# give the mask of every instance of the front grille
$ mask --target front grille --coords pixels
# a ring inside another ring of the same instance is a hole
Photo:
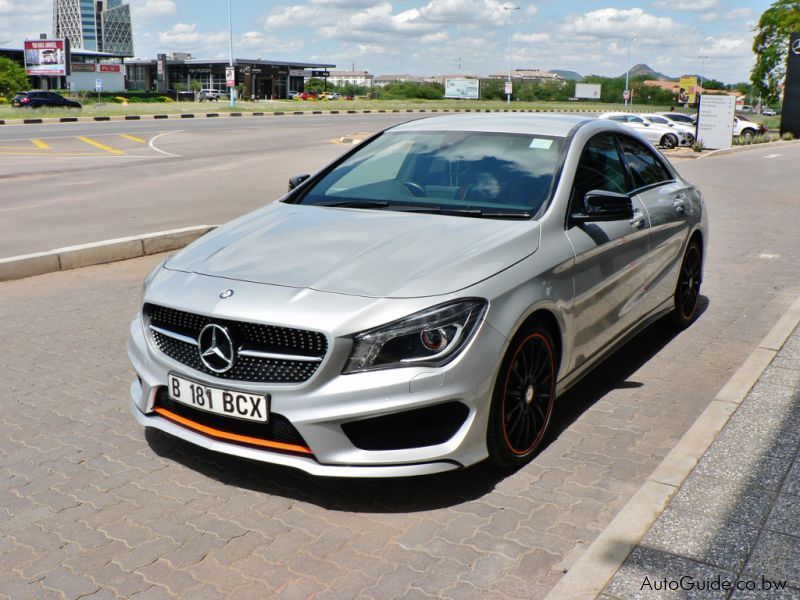
[[[460,402],[453,401],[433,406],[342,424],[343,431],[357,448],[365,450],[388,450],[407,449],[441,444],[449,440],[463,424],[469,413],[468,407]]]
[[[214,323],[227,327],[236,348],[276,354],[292,355],[293,359],[268,358],[236,355],[232,368],[222,374],[207,368],[202,361],[196,344],[150,329],[151,338],[159,350],[171,358],[195,370],[223,379],[252,382],[275,383],[301,383],[308,380],[317,370],[327,351],[327,339],[322,333],[311,331],[208,317],[151,304],[146,304],[143,309],[148,324],[195,341],[206,324]]]
[[[275,413],[270,413],[268,423],[260,423],[227,417],[196,409],[174,401],[170,399],[166,388],[162,388],[157,394],[154,408],[161,408],[201,426],[222,432],[245,436],[259,440],[294,446],[306,449],[307,444],[300,434],[285,416]],[[212,437],[223,437],[208,433]]]

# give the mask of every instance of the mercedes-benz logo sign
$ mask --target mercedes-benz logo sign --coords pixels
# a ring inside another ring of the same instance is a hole
[[[794,41],[791,46],[792,52],[797,55],[800,55],[800,38]]]
[[[224,289],[219,295],[220,299],[225,299],[229,298],[234,295],[234,291],[231,289]]]
[[[216,373],[223,373],[229,370],[234,364],[235,353],[234,346],[227,329],[224,327],[213,323],[206,326],[202,329],[198,338],[198,349],[201,360],[207,368]]]

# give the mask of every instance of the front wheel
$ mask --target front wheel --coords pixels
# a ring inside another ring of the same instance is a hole
[[[683,329],[689,326],[695,319],[697,315],[697,308],[702,280],[702,250],[699,243],[696,239],[692,239],[686,249],[680,270],[674,296],[674,307],[672,315],[673,322],[678,328]]]
[[[493,392],[487,435],[487,445],[491,460],[497,465],[505,468],[519,466],[528,462],[541,442],[550,419],[555,399],[556,379],[556,356],[551,334],[542,326],[533,326],[520,331],[512,341],[504,359]]]
[[[748,143],[755,137],[756,133],[754,129],[745,129],[740,133],[739,137],[741,142]]]
[[[661,144],[664,148],[669,149],[675,148],[678,144],[678,138],[673,134],[665,134],[661,140]]]

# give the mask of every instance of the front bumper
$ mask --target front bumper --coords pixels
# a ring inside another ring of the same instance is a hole
[[[341,364],[330,364],[306,382],[298,385],[247,383],[221,380],[193,370],[159,352],[146,335],[141,317],[131,322],[128,355],[138,377],[131,386],[131,409],[138,422],[213,451],[300,469],[314,475],[349,477],[384,477],[422,475],[456,469],[479,462],[488,456],[485,441],[490,398],[497,366],[505,344],[505,338],[485,321],[469,345],[456,360],[441,368],[411,367],[341,375]],[[156,397],[166,384],[170,372],[213,386],[271,394],[271,412],[286,418],[302,437],[311,453],[302,455],[228,441],[181,424],[153,411]],[[468,415],[452,437],[435,445],[389,450],[367,450],[356,447],[342,429],[342,424],[453,402],[459,402],[469,409]],[[339,363],[343,355],[335,339],[326,362]]]

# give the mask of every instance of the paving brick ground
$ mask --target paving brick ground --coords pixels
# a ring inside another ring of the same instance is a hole
[[[662,514],[609,583],[601,597],[605,600],[637,598],[763,598],[800,599],[800,330],[796,330],[761,377]]]
[[[798,218],[793,196],[785,195],[786,175],[800,155],[787,150],[783,158],[764,160],[760,151],[705,161],[686,162],[680,167],[704,189],[710,205],[713,226],[703,313],[696,325],[677,337],[660,324],[647,330],[561,400],[545,450],[529,465],[515,473],[499,474],[481,466],[467,471],[411,480],[363,481],[315,479],[293,471],[220,457],[158,434],[143,434],[127,411],[130,371],[124,352],[128,321],[135,312],[142,279],[159,256],[0,284],[0,595],[12,598],[352,598],[538,598],[546,593],[618,511],[800,292]],[[766,558],[779,531],[763,538]]]

